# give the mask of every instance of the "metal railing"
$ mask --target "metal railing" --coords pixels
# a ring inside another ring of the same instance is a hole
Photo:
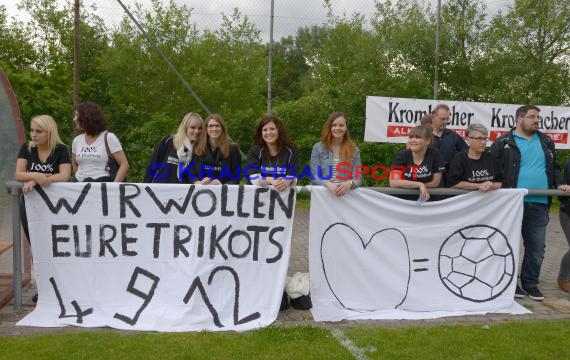
[[[14,308],[17,312],[22,306],[22,265],[21,261],[22,255],[21,229],[20,216],[20,196],[23,183],[16,181],[7,181],[6,185],[8,192],[12,197],[12,222],[13,244],[13,277]],[[415,189],[407,189],[387,187],[361,187],[391,195],[419,195],[419,191]],[[428,189],[430,195],[458,195],[468,193],[475,190],[468,190],[441,188]],[[543,196],[570,196],[562,191],[550,189],[549,190],[541,189],[528,189],[528,195]],[[296,186],[297,193],[310,193],[312,188],[311,184],[306,186]]]
[[[22,265],[21,261],[22,251],[21,233],[20,212],[20,201],[19,197],[23,186],[23,183],[15,181],[10,181],[6,183],[8,192],[12,197],[12,202],[11,207],[12,211],[12,227],[13,245],[12,249],[13,253],[13,281],[12,281],[14,297],[14,309],[17,311],[21,309],[22,305]]]

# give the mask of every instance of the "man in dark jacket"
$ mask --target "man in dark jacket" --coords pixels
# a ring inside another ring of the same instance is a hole
[[[538,130],[540,119],[538,106],[526,105],[516,109],[516,126],[512,130],[496,139],[489,149],[499,160],[503,168],[503,188],[552,189],[556,188],[566,192],[570,191],[570,187],[565,186],[560,173],[560,168],[557,162],[554,143],[552,139]],[[546,229],[549,219],[548,211],[549,201],[548,196],[526,196],[524,202],[523,218],[521,231],[524,245],[524,254],[520,274],[522,290],[517,284],[515,298],[523,298],[526,292],[532,300],[540,301],[545,298],[538,287],[538,283],[542,261],[544,257]]]
[[[451,115],[449,106],[445,104],[438,104],[434,109],[432,113],[431,122],[433,131],[432,136],[432,147],[437,149],[441,154],[445,170],[441,184],[442,188],[446,182],[447,173],[449,169],[449,165],[456,154],[468,148],[468,146],[464,139],[455,132],[446,128]]]

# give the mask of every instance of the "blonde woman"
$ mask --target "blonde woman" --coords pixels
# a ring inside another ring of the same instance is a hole
[[[200,139],[194,148],[194,152],[196,156],[196,161],[193,167],[192,172],[196,179],[195,183],[205,185],[239,184],[241,178],[239,169],[241,164],[241,154],[238,145],[232,141],[229,135],[223,118],[218,114],[211,114],[206,118],[205,123],[206,131],[202,132]]]
[[[36,185],[47,186],[54,182],[68,181],[70,176],[71,168],[70,156],[68,148],[60,139],[56,122],[50,115],[41,115],[32,118],[30,125],[30,134],[31,140],[23,145],[20,149],[16,165],[15,178],[18,181],[24,182],[23,192],[27,193],[33,189]]]
[[[184,116],[178,128],[176,134],[165,137],[157,144],[150,158],[148,166],[145,173],[144,182],[151,183],[192,183],[193,179],[190,172],[193,150],[204,128],[204,121],[198,113],[190,112]]]
[[[312,184],[326,186],[336,197],[342,197],[351,190],[361,185],[363,179],[355,177],[355,168],[361,165],[360,153],[358,148],[352,140],[349,134],[346,114],[342,112],[334,112],[329,117],[325,123],[321,135],[321,141],[313,146],[310,167],[311,165]]]
[[[30,133],[31,141],[25,143],[20,149],[16,164],[15,179],[24,183],[22,190],[24,194],[28,193],[38,185],[46,187],[55,182],[64,182],[69,180],[71,169],[70,155],[67,147],[60,139],[56,122],[50,115],[41,115],[32,118],[30,125]],[[25,207],[24,196],[21,196],[20,207],[20,217],[23,230],[28,240],[30,239],[28,225],[27,216]],[[33,302],[37,302],[37,293],[32,298]]]

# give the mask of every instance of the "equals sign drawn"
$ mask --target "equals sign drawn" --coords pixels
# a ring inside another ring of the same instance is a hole
[[[427,262],[430,260],[428,259],[422,258],[424,259],[413,259],[412,261],[415,263],[420,263]],[[416,272],[420,272],[427,271],[430,269],[426,268],[418,268],[413,270]]]

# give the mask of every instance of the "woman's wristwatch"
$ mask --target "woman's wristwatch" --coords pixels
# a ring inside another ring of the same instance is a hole
[[[350,183],[351,181],[351,189],[357,188],[356,187],[356,185],[355,181],[351,180]]]

